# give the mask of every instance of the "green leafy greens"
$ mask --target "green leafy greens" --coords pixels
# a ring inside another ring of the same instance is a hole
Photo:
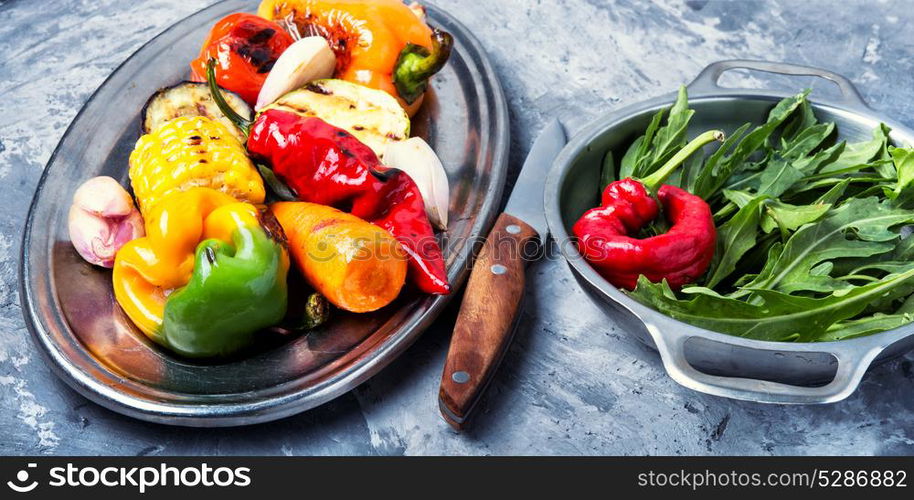
[[[746,124],[731,132],[727,140],[709,155],[695,154],[672,182],[707,200],[712,209],[719,238],[712,264],[702,279],[675,292],[665,282],[653,283],[642,276],[631,297],[673,318],[712,330],[754,339],[804,342],[842,340],[896,328],[914,320],[914,237],[909,237],[914,224],[914,148],[892,146],[887,125],[877,125],[870,139],[859,142],[840,141],[835,123],[819,123],[804,91],[777,103],[761,125]],[[611,151],[606,155],[603,184],[617,178],[644,177],[655,170],[685,145],[692,115],[685,89],[680,90],[673,107],[655,114],[644,134],[633,142],[625,153],[616,172]]]

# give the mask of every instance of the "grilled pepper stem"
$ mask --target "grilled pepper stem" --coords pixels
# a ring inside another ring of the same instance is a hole
[[[309,330],[317,327],[326,322],[330,313],[330,307],[328,302],[324,296],[319,293],[312,293],[306,300],[302,322],[300,326],[301,329]]]
[[[242,132],[246,139],[250,128],[253,122],[245,118],[236,112],[228,103],[225,99],[221,89],[216,82],[215,69],[216,60],[211,58],[207,61],[206,68],[207,83],[213,99],[222,113]]]
[[[393,80],[396,88],[401,97],[409,104],[415,102],[426,90],[429,78],[442,69],[449,57],[453,44],[453,39],[450,34],[435,28],[431,34],[432,46],[431,51],[420,45],[409,43],[402,50],[394,67]]]
[[[725,138],[724,132],[717,130],[711,130],[703,133],[692,140],[681,149],[669,160],[655,172],[641,179],[642,184],[646,187],[649,192],[656,193],[657,189],[684,161],[699,149],[705,145],[713,141],[723,142]]]

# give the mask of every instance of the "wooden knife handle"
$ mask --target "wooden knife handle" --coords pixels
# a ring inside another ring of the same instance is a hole
[[[443,418],[458,431],[463,427],[474,405],[494,373],[512,338],[514,322],[519,312],[524,293],[526,260],[534,253],[529,251],[536,246],[537,232],[523,221],[505,213],[501,213],[478,255],[469,278],[456,322],[440,385],[439,405]]]

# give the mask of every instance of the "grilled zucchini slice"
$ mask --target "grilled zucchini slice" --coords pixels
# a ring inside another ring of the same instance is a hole
[[[277,109],[293,112],[302,116],[317,117],[332,125],[347,131],[372,149],[381,158],[388,143],[408,139],[410,131],[410,119],[396,99],[386,92],[339,79],[324,79],[311,82],[299,89],[286,94],[262,110]]]
[[[149,99],[144,107],[142,117],[142,127],[144,135],[150,133],[172,119],[185,116],[203,116],[218,121],[227,127],[240,141],[244,142],[243,134],[237,128],[219,109],[214,100],[206,83],[190,82],[183,82],[176,85],[159,90]],[[222,89],[223,96],[230,106],[243,117],[249,120],[253,117],[251,108],[236,94]]]

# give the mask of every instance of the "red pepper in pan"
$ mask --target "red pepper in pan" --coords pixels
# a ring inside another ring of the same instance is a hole
[[[383,166],[373,151],[347,132],[328,124],[319,118],[305,117],[286,111],[271,109],[258,116],[250,130],[247,146],[252,156],[270,165],[274,173],[303,201],[327,205],[348,211],[387,230],[399,241],[409,257],[410,278],[423,292],[446,295],[450,290],[441,251],[426,214],[423,200],[415,182],[403,172]]]
[[[676,289],[699,278],[707,269],[713,257],[716,244],[716,232],[711,210],[703,199],[675,186],[661,185],[685,159],[708,142],[724,139],[721,131],[709,131],[694,139],[655,172],[641,180],[628,178],[610,183],[602,194],[601,206],[587,211],[573,226],[579,250],[597,271],[615,286],[631,290],[636,286],[639,275],[643,275],[654,283],[665,279],[672,288]],[[660,215],[661,209],[670,228],[662,234],[638,239],[638,234]],[[651,194],[656,191],[656,198]]]

